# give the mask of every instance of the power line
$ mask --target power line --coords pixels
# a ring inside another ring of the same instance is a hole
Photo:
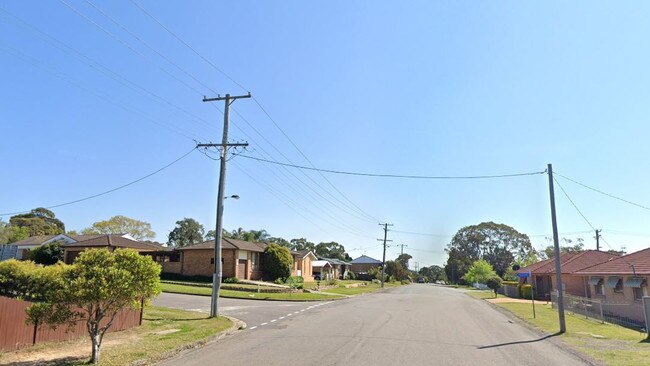
[[[436,176],[414,175],[384,174],[374,173],[356,172],[336,170],[318,168],[286,163],[240,154],[241,157],[277,165],[285,166],[305,170],[309,170],[335,174],[372,177],[389,178],[421,179],[481,179],[504,178],[545,174],[545,172],[516,173],[512,174],[490,175],[462,176]]]
[[[605,192],[595,188],[589,186],[585,184],[572,179],[563,175],[556,173],[559,176],[574,183],[603,195],[607,196],[614,199],[630,204],[646,210],[650,211],[650,207],[630,201],[616,196]]]
[[[135,0],[130,1],[146,15],[153,20],[174,38],[181,43],[213,68],[245,91],[249,90],[242,85],[224,71],[200,53],[187,42],[185,41],[150,13]],[[294,142],[275,121],[268,112],[255,97],[252,98],[255,102],[276,127],[287,139],[292,145],[313,168],[313,164]],[[358,212],[378,223],[378,219],[364,211],[340,190],[326,177],[320,172],[319,173],[322,178],[340,195],[355,208]],[[338,200],[334,195],[331,196]]]
[[[77,203],[88,200],[108,194],[122,189],[144,180],[170,167],[192,153],[195,149],[195,146],[192,149],[178,158],[166,165],[148,174],[133,181],[103,192],[82,198],[67,202],[45,207],[45,208],[50,209],[56,208]],[[23,211],[4,213],[0,213],[0,216],[4,216],[21,214],[31,212],[28,210]]]

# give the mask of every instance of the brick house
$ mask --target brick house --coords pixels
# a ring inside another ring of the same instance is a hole
[[[263,253],[267,244],[250,242],[228,238],[222,238],[222,274],[223,278],[235,277],[240,279],[255,280],[262,280]],[[163,272],[180,274],[186,276],[212,276],[214,265],[214,239],[200,243],[176,249],[171,254],[175,252],[180,253],[178,262],[170,261],[162,263]],[[313,253],[309,252],[291,252],[293,258],[292,275],[301,275],[307,281],[313,280],[311,262],[316,259]]]
[[[64,250],[64,262],[67,264],[72,264],[74,260],[79,254],[85,250],[90,249],[106,248],[112,251],[116,249],[133,249],[144,255],[150,255],[156,260],[156,254],[170,250],[157,243],[138,241],[134,240],[127,236],[120,234],[105,234],[103,235],[93,235],[93,238],[66,244],[63,246]]]
[[[612,260],[576,271],[575,275],[582,276],[587,284],[588,289],[586,297],[602,302],[604,312],[634,320],[643,325],[645,321],[642,304],[642,297],[650,295],[648,288],[648,280],[650,280],[650,247],[643,250],[614,258]]]
[[[587,250],[582,252],[570,253],[561,253],[560,258],[563,286],[564,291],[572,295],[586,297],[589,289],[586,281],[583,276],[575,274],[578,271],[605,262],[617,257],[617,255],[611,253],[593,250]],[[520,279],[520,283],[525,283],[532,284],[537,298],[544,299],[550,299],[551,291],[557,287],[555,275],[555,262],[553,258],[547,260],[541,261],[520,269],[516,273],[525,273],[530,272],[532,276],[528,279]]]
[[[382,262],[378,260],[365,255],[363,255],[351,261],[351,271],[355,273],[367,273],[371,268],[380,267],[382,266]]]
[[[75,243],[77,242],[95,238],[101,235],[84,235],[62,234],[58,234],[56,235],[50,235],[34,236],[9,244],[1,245],[0,252],[4,253],[0,258],[0,260],[4,260],[12,258],[19,259],[25,259],[29,251],[46,244],[58,241],[67,244]]]

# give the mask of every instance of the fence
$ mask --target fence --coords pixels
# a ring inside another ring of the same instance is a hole
[[[565,293],[564,296],[564,307],[567,312],[580,315],[600,321],[619,325],[641,331],[646,332],[646,326],[643,305],[640,303],[610,303],[599,300],[570,295]],[[553,309],[557,309],[557,294],[554,290],[551,294],[551,301]]]
[[[68,340],[87,335],[85,320],[78,321],[72,327],[62,326],[52,329],[48,326],[38,326],[26,324],[27,316],[25,310],[33,304],[31,302],[23,301],[0,296],[0,351],[10,351],[43,342]],[[109,331],[118,331],[134,327],[141,324],[142,316],[141,318],[142,310],[134,310],[128,309],[120,312],[116,317]],[[102,324],[105,325],[108,320],[106,318]]]

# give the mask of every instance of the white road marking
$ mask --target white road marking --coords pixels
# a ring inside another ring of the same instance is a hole
[[[273,323],[271,322],[276,322],[277,320],[278,319],[274,319],[269,322]]]
[[[292,314],[298,314],[300,312],[298,311],[297,311]]]
[[[286,315],[288,316],[286,317],[291,316],[294,314],[290,313]]]
[[[263,326],[269,324],[265,322],[266,323],[261,323],[260,326]]]
[[[302,312],[303,312],[307,309],[303,309],[301,310],[299,311]]]
[[[248,329],[253,330],[257,328],[257,326],[254,326]]]

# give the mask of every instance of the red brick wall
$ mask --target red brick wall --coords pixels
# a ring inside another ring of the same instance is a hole
[[[562,280],[564,284],[564,291],[569,294],[576,296],[585,297],[586,295],[585,288],[585,283],[582,276],[576,276],[568,274],[562,274]],[[557,289],[558,287],[556,284],[556,279],[555,275],[552,275],[552,283],[553,289]]]

